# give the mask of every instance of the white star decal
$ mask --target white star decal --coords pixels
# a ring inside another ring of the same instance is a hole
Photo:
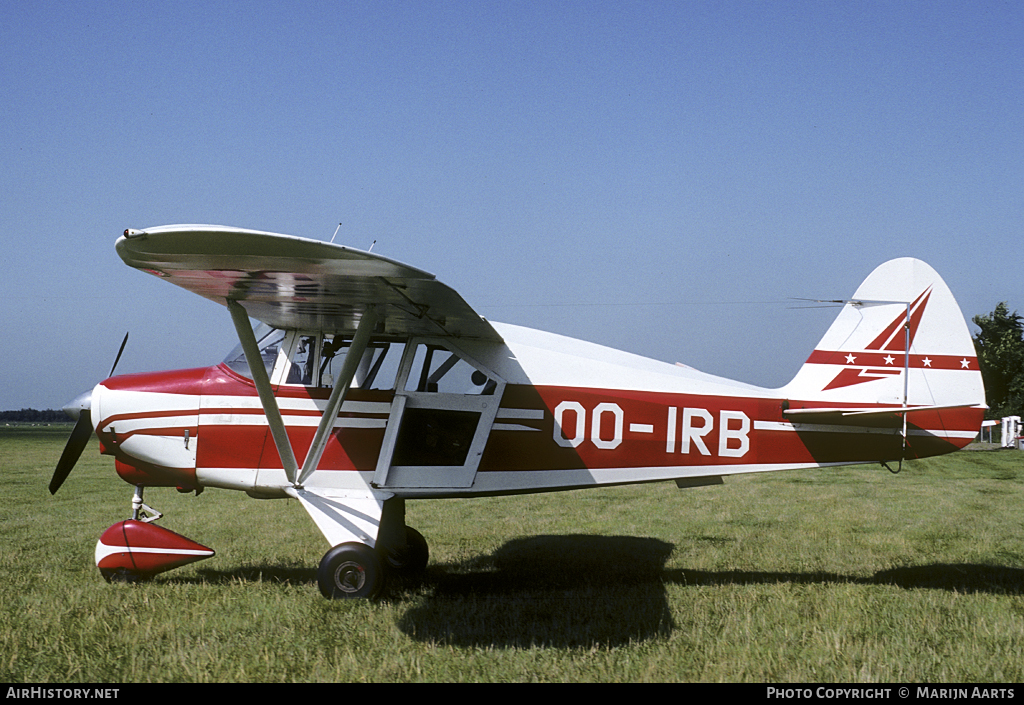
[[[923,363],[925,367],[931,367],[931,359],[930,359],[926,357],[923,359]]]
[[[969,369],[970,361],[965,358],[965,359],[961,360],[960,362],[962,369]]]
[[[853,364],[855,361],[855,356],[851,354],[847,354],[846,358],[846,362],[849,364]]]
[[[887,355],[885,359],[886,366],[887,365],[891,365],[894,363],[894,359],[891,355]]]

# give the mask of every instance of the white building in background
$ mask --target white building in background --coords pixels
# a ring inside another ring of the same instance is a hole
[[[1021,416],[1008,416],[1001,419],[1001,446],[1004,448],[1016,448],[1021,432]]]

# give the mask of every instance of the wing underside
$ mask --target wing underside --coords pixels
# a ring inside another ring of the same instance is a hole
[[[277,328],[343,331],[354,331],[368,306],[377,306],[377,333],[396,336],[427,335],[502,341],[501,336],[452,289],[429,273],[379,255],[321,241],[264,232],[209,225],[179,225],[127,231],[116,243],[117,252],[126,264],[165,279],[185,289],[226,306],[229,300],[239,301],[249,316]]]

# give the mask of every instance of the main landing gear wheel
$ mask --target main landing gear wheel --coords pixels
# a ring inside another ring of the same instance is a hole
[[[416,530],[410,527],[405,527],[406,546],[399,548],[390,548],[385,550],[383,555],[388,568],[400,576],[405,577],[412,577],[418,575],[424,571],[429,559],[429,551],[427,543],[423,536]]]
[[[379,595],[384,586],[384,570],[380,559],[376,551],[367,545],[355,541],[338,545],[327,552],[321,561],[318,572],[318,582],[321,593],[329,599],[348,599],[359,598],[372,599]]]

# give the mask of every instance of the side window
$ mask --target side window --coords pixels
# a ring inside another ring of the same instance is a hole
[[[441,345],[421,343],[416,348],[411,368],[405,386],[406,391],[471,395],[486,395],[493,394],[497,383],[456,353]]]
[[[360,389],[391,390],[395,387],[398,372],[405,348],[404,342],[382,341],[372,341],[364,355],[356,375],[355,383]]]
[[[331,334],[300,334],[295,337],[287,362],[286,384],[325,388],[333,388],[344,366],[351,344],[350,337]],[[358,366],[351,387],[355,388],[381,390],[393,390],[405,346],[404,343],[384,340],[371,340]]]
[[[316,354],[317,337],[310,335],[299,335],[289,358],[289,369],[285,384],[291,384],[309,386],[313,385]]]
[[[341,336],[325,335],[321,337],[321,355],[317,373],[317,381],[316,386],[330,388],[334,386],[335,380],[343,365],[348,351],[349,341]]]
[[[394,389],[397,374],[405,347],[404,343],[381,340],[371,340],[357,368],[352,384],[352,388],[380,390],[389,390]],[[321,362],[319,368],[318,386],[333,387],[342,369],[352,341],[347,337],[324,335],[322,342]]]

